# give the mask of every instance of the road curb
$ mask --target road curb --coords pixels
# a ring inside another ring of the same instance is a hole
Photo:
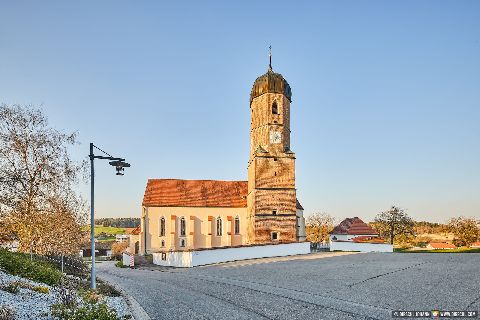
[[[106,280],[106,279],[102,278],[102,280],[106,282],[120,292],[125,299],[127,305],[130,309],[132,315],[135,320],[151,320],[151,318],[136,300],[122,288],[116,284]]]

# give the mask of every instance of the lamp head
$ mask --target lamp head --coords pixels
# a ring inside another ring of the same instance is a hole
[[[116,171],[116,175],[123,176],[124,174],[124,168],[126,167],[130,167],[130,164],[123,161],[112,161],[108,163],[113,166],[114,166],[117,172]]]

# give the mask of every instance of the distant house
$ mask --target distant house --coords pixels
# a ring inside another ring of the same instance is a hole
[[[20,244],[15,234],[8,232],[7,233],[4,229],[0,229],[0,248],[3,248],[8,250],[14,252],[18,251]]]
[[[331,231],[330,238],[330,251],[348,251],[371,252],[393,252],[393,245],[386,243],[384,239],[380,237],[377,231],[372,228],[358,217],[348,218],[344,220]]]
[[[356,243],[385,243],[385,239],[380,237],[374,236],[360,236],[353,238],[350,240]]]
[[[338,225],[333,229],[330,235],[330,241],[352,241],[352,239],[362,236],[366,236],[374,238],[379,236],[378,232],[365,223],[358,217],[354,217],[352,218],[346,218]]]
[[[452,244],[446,243],[432,243],[434,242],[427,244],[426,248],[432,250],[450,249],[456,249],[456,246]]]
[[[3,248],[13,252],[17,252],[18,250],[19,245],[20,245],[18,240],[2,240],[4,241],[0,241],[0,248]]]
[[[115,237],[116,242],[128,242],[129,238],[129,235],[125,234],[117,234]]]
[[[479,242],[475,242],[470,245],[470,248],[480,248],[480,240]]]
[[[130,253],[137,254],[139,253],[140,235],[141,230],[140,225],[135,228],[127,228],[130,230],[126,230],[127,235],[129,236],[128,245],[128,250]]]
[[[111,247],[111,243],[99,242],[95,241],[95,256],[97,257],[101,256],[110,257],[112,252]],[[91,244],[85,243],[82,247],[80,251],[80,256],[87,257],[91,257],[91,249],[90,245]]]

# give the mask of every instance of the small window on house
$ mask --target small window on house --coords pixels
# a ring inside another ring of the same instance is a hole
[[[273,241],[277,241],[278,239],[278,233],[276,232],[272,232],[271,235],[271,237]]]
[[[216,220],[216,235],[218,236],[222,236],[222,220],[219,216]]]
[[[183,216],[180,220],[180,234],[181,236],[185,236],[186,234],[186,222],[184,217]]]
[[[181,239],[180,244],[181,247],[185,247],[186,246],[186,242],[185,239]]]
[[[164,261],[166,261],[166,253],[162,253],[161,259]]]
[[[159,234],[162,237],[166,236],[165,235],[165,218],[163,217],[160,219]]]
[[[165,247],[165,240],[162,240],[161,243],[161,247]]]
[[[276,215],[277,213],[276,209],[275,211],[274,209],[272,212],[273,215]]]
[[[274,175],[277,176],[277,172],[275,170]]]
[[[234,231],[236,235],[240,234],[240,220],[238,216],[235,218]]]
[[[277,101],[273,102],[272,107],[272,114],[278,114],[278,107],[276,102]]]

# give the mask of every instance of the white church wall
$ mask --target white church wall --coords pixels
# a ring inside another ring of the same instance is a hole
[[[223,248],[194,251],[182,251],[164,252],[162,260],[162,253],[153,253],[153,263],[158,265],[180,267],[190,267],[232,261],[250,259],[294,255],[310,253],[310,242],[302,242],[300,243],[296,243],[256,246],[248,246],[236,248]]]
[[[246,208],[195,207],[148,207],[146,210],[146,228],[144,228],[142,218],[142,232],[146,229],[147,233],[147,239],[146,248],[148,253],[172,249],[174,250],[187,249],[208,248],[216,246],[239,245],[244,244],[247,227],[246,212]],[[240,235],[233,235],[231,231],[231,224],[227,217],[235,218],[237,215],[240,220]],[[218,216],[222,218],[222,236],[216,236],[215,220]],[[186,233],[185,237],[180,237],[179,232],[180,221],[181,217],[185,217],[186,227]],[[161,237],[159,233],[159,225],[161,216],[166,219],[165,236]],[[186,239],[186,248],[180,248],[181,238]],[[142,243],[146,235],[142,233]],[[209,216],[213,217],[213,221],[209,221]],[[166,246],[161,246],[163,240]]]
[[[182,267],[192,267],[192,251],[171,251],[173,252],[157,253],[152,253],[153,259],[153,263],[157,265],[163,266]]]
[[[330,241],[330,251],[348,251],[371,252],[393,252],[393,245],[389,244],[367,243],[361,243],[346,241]]]

